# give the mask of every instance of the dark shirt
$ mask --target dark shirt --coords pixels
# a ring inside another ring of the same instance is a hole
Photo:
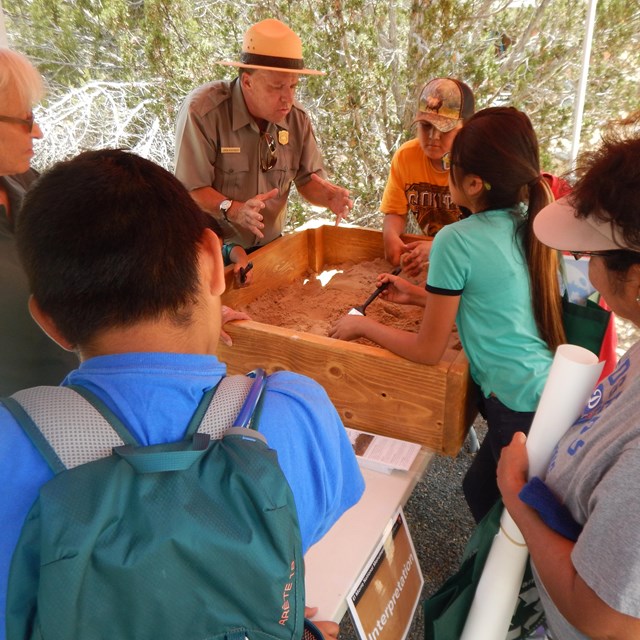
[[[14,233],[15,224],[26,189],[37,177],[37,173],[31,170],[21,175],[0,177],[0,183],[6,191],[9,198],[11,217],[7,215],[5,207],[0,204],[0,396],[8,395],[20,389],[38,385],[58,385],[68,372],[78,366],[78,357],[62,349],[42,331],[31,317],[28,308],[29,288],[27,278],[19,260]]]

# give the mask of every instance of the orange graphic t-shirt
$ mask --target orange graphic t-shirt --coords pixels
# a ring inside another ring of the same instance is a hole
[[[413,214],[422,232],[428,236],[433,236],[444,226],[462,218],[460,210],[452,201],[448,186],[448,170],[437,171],[421,149],[418,139],[412,139],[401,146],[394,155],[380,208],[382,213],[401,215]]]

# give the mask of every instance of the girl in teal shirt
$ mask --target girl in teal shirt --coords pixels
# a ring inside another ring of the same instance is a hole
[[[454,203],[475,215],[443,228],[435,238],[430,255],[426,290],[390,273],[381,275],[377,284],[392,283],[383,294],[390,301],[424,306],[425,312],[418,333],[391,328],[366,317],[345,316],[329,331],[332,337],[348,340],[364,337],[410,360],[431,365],[440,361],[455,323],[470,364],[470,373],[481,390],[480,411],[487,420],[488,432],[463,482],[465,496],[476,521],[481,519],[499,496],[496,480],[496,464],[501,450],[518,430],[528,432],[556,347],[564,341],[557,274],[557,253],[541,244],[530,229],[537,213],[551,199],[540,173],[538,143],[528,116],[514,108],[499,107],[480,110],[462,128],[452,146],[449,186]]]

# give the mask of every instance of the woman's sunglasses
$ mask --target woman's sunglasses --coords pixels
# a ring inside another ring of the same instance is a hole
[[[583,257],[601,256],[604,257],[610,256],[618,254],[623,250],[604,250],[600,251],[568,251],[569,254],[573,256],[575,260],[579,260]]]
[[[0,116],[0,122],[16,123],[26,126],[29,133],[32,131],[35,120],[32,112],[26,119],[19,118],[10,116]]]

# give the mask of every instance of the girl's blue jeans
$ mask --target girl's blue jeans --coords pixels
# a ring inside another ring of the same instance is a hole
[[[505,406],[498,398],[493,395],[487,398],[481,396],[479,403],[479,409],[482,416],[486,419],[488,428],[487,433],[476,455],[463,480],[463,491],[475,521],[479,522],[490,509],[500,496],[496,479],[497,462],[499,458],[502,447],[509,444],[514,434],[520,431],[528,434],[535,412],[522,412],[514,411]]]

